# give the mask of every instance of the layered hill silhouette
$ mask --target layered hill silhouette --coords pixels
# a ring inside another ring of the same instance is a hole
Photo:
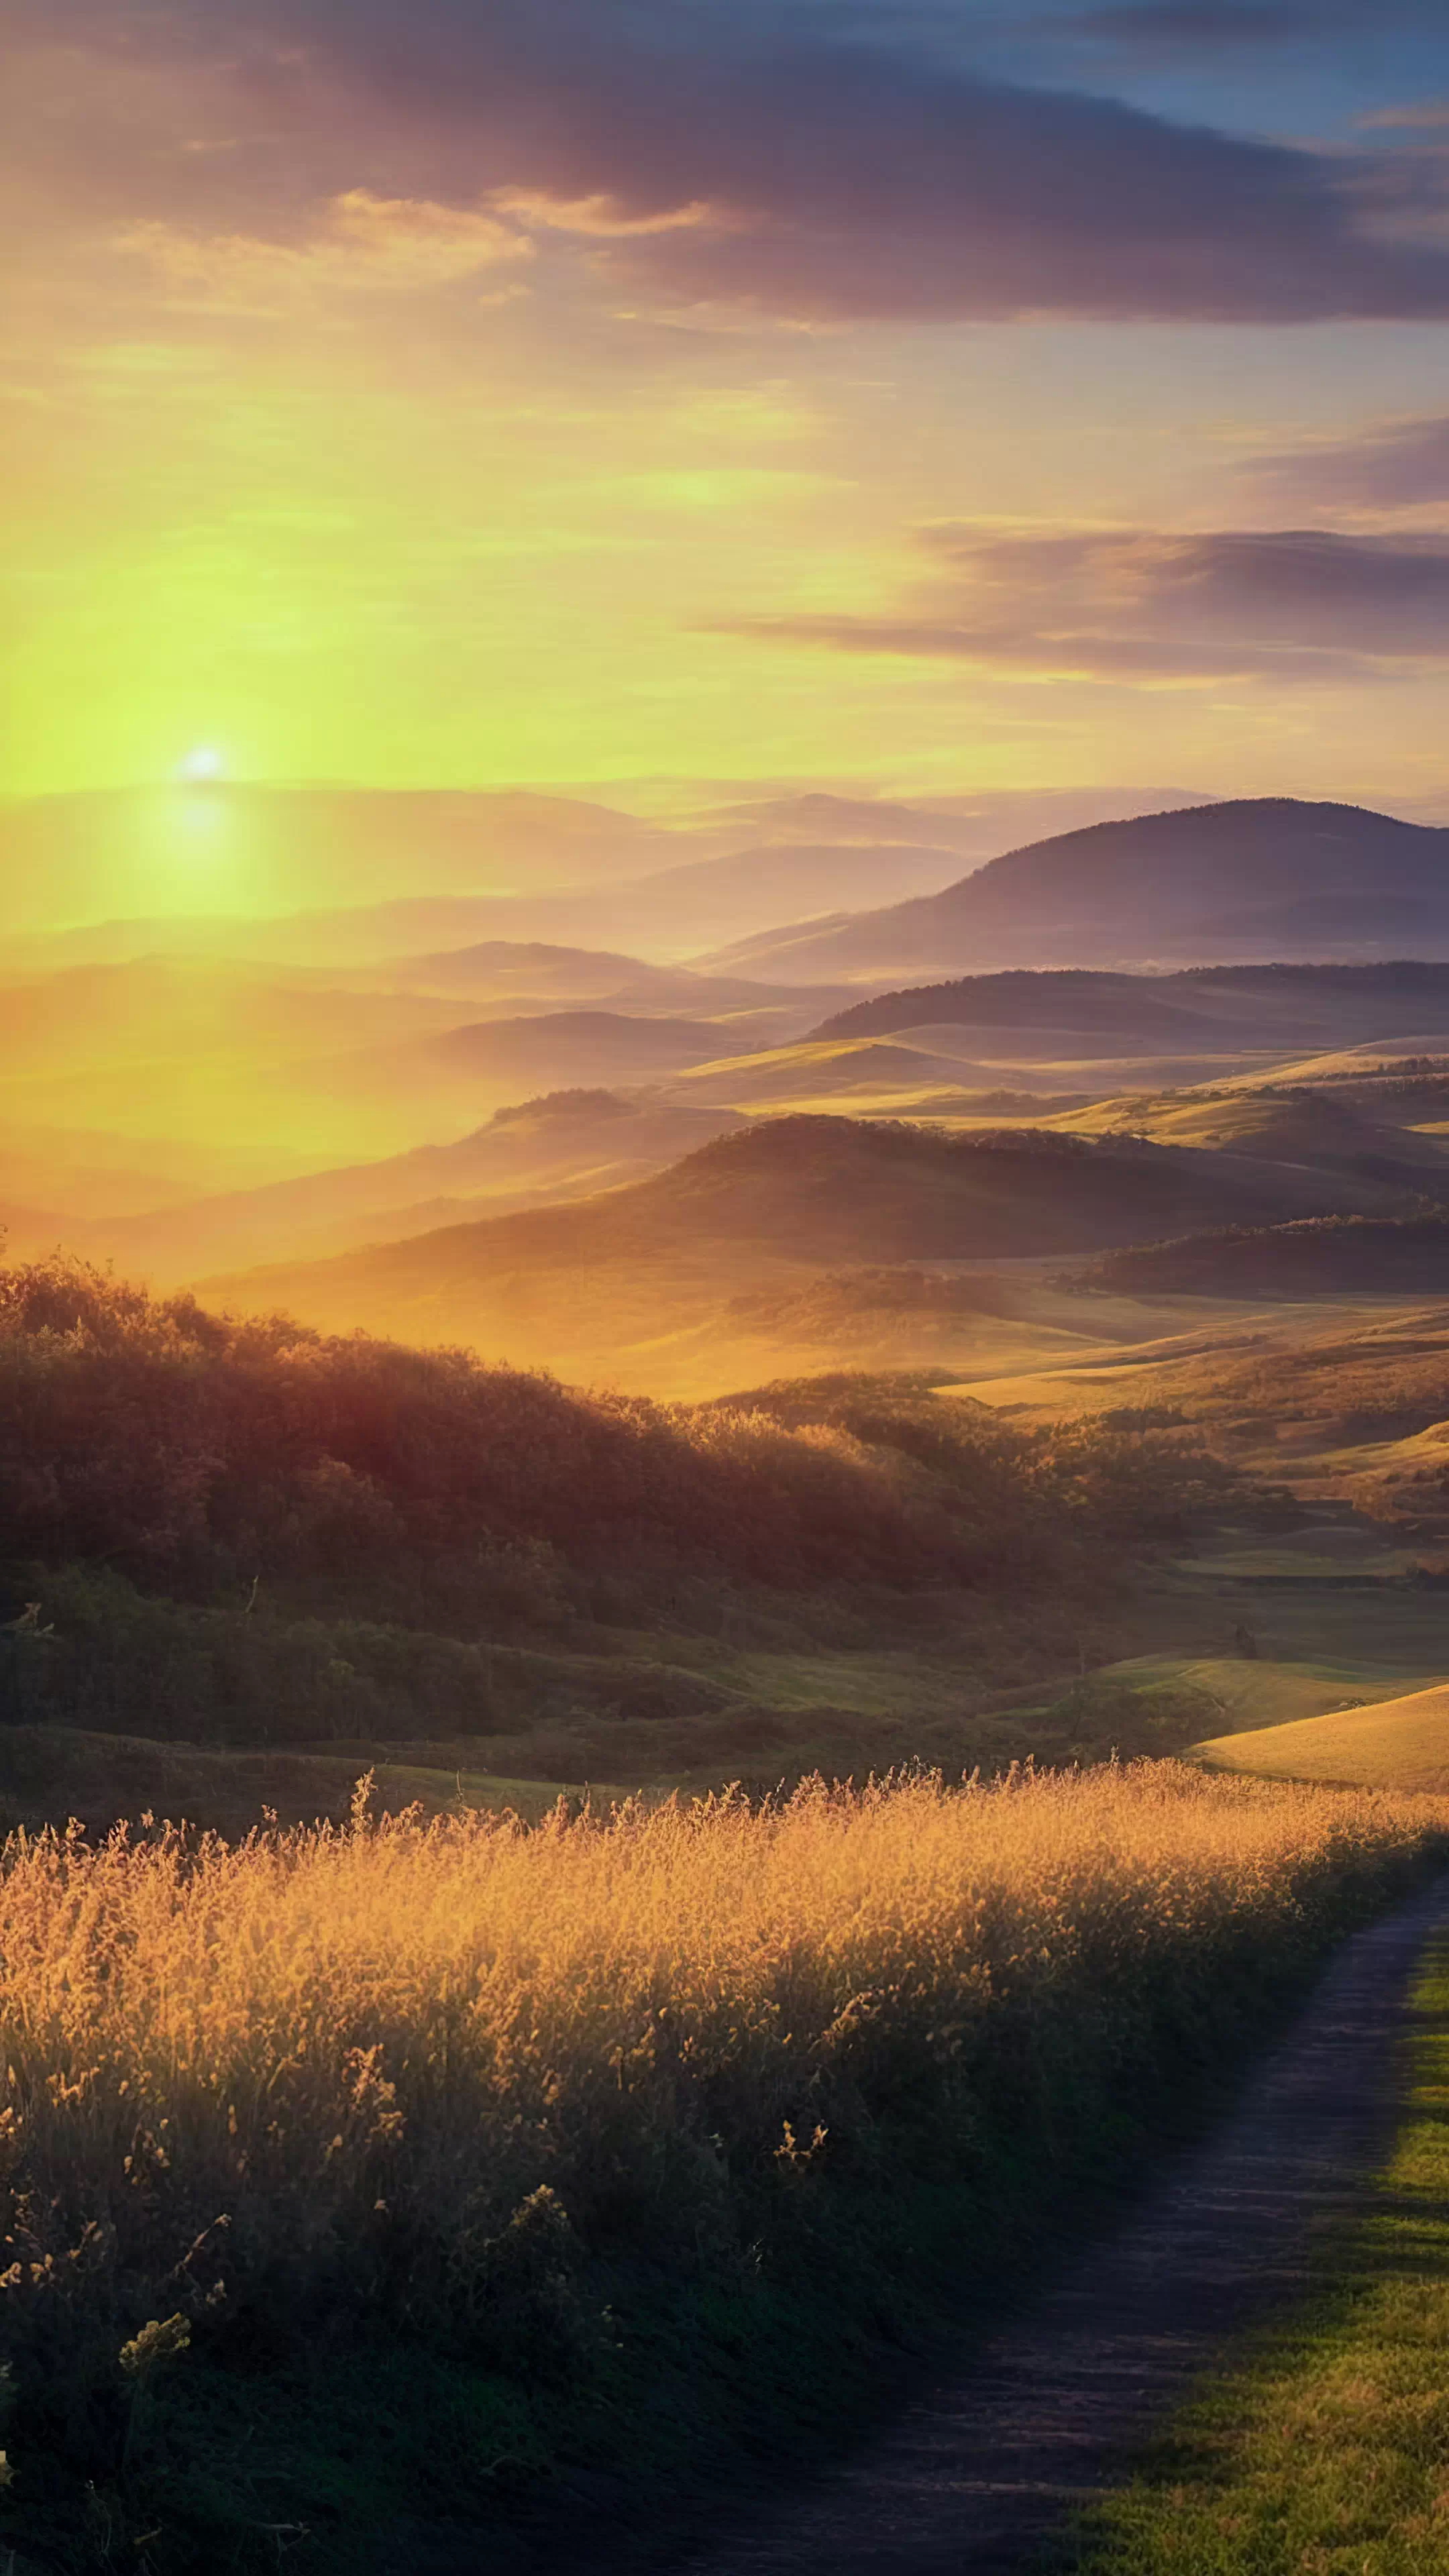
[[[811,1042],[892,1038],[949,1028],[957,1042],[979,1033],[980,1051],[1000,1057],[1079,1053],[1083,1056],[1191,1054],[1213,1049],[1284,1054],[1394,1042],[1449,1031],[1449,962],[1400,960],[1358,964],[1215,965],[1155,974],[1086,969],[1010,970],[893,990],[832,1013],[809,1033]]]
[[[649,1180],[577,1203],[452,1227],[323,1262],[292,1264],[207,1281],[206,1294],[337,1326],[361,1323],[416,1339],[451,1338],[526,1315],[537,1333],[584,1294],[602,1318],[617,1279],[632,1297],[658,1301],[656,1330],[668,1322],[661,1286],[682,1264],[716,1284],[729,1272],[742,1281],[770,1262],[805,1265],[1017,1258],[1106,1248],[1204,1228],[1384,1205],[1385,1184],[1229,1153],[1020,1130],[959,1134],[824,1116],[784,1117],[724,1135]]]
[[[391,1157],[162,1206],[135,1207],[133,1200],[80,1225],[69,1221],[17,1207],[8,1211],[11,1253],[50,1249],[59,1242],[167,1284],[222,1264],[324,1255],[358,1243],[400,1239],[473,1217],[597,1193],[640,1179],[674,1161],[733,1121],[731,1112],[673,1104],[650,1095],[630,1099],[599,1088],[557,1091],[501,1109],[487,1123],[453,1143],[425,1146]]]
[[[429,896],[604,881],[665,864],[679,845],[657,825],[593,801],[515,791],[485,792],[177,781],[171,784],[50,796],[12,804],[0,816],[1,924],[14,933],[155,910],[156,898],[198,878],[226,884],[241,912],[291,911],[337,901],[344,888],[353,904],[416,887]]]
[[[1351,1294],[1441,1297],[1449,1290],[1449,1207],[1403,1217],[1339,1216],[1256,1228],[1232,1227],[1109,1253],[1080,1277],[1082,1286],[1132,1296],[1188,1293],[1201,1296],[1306,1298]]]
[[[46,797],[12,804],[0,812],[0,933],[24,945],[26,965],[117,962],[152,953],[258,957],[288,964],[342,966],[490,939],[643,946],[652,958],[682,959],[707,947],[935,890],[1034,830],[1095,821],[1110,809],[1101,791],[1024,791],[908,803],[819,793],[703,806],[665,821],[586,798],[515,791],[387,790],[219,781]],[[174,904],[183,887],[224,888],[227,910],[184,915]],[[1125,810],[1185,801],[1171,789],[1123,801]]]
[[[1160,960],[1273,958],[1292,953],[1345,958],[1410,950],[1449,957],[1449,831],[1346,805],[1273,798],[1238,800],[1089,826],[1009,851],[939,893],[899,903],[825,927],[807,922],[732,946],[713,962],[728,969],[788,978],[855,977],[1005,964],[1132,963]]]

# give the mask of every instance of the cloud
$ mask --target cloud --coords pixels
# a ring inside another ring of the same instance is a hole
[[[736,622],[728,631],[845,651],[968,660],[1000,674],[1163,686],[1236,680],[1361,681],[1449,659],[1449,537],[1388,543],[1321,530],[1233,531],[1199,534],[1117,529],[993,535],[953,524],[921,532],[920,544],[939,568],[908,600],[886,614],[771,618]]]
[[[1393,422],[1349,440],[1320,442],[1248,461],[1238,470],[1266,491],[1316,503],[1375,511],[1411,508],[1449,502],[1449,415],[1430,415]]]
[[[338,294],[401,294],[468,279],[484,270],[531,257],[532,243],[489,215],[410,198],[382,198],[360,187],[334,197],[312,237],[294,245],[240,234],[202,235],[157,220],[136,222],[117,234],[116,245],[145,259],[191,308],[273,314]]]
[[[723,304],[802,321],[990,319],[1052,314],[1245,322],[1449,316],[1449,249],[1374,231],[1391,152],[1319,153],[1173,121],[1111,99],[987,80],[931,46],[914,13],[785,0],[486,0],[251,0],[240,40],[235,0],[195,0],[187,11],[134,18],[88,0],[48,0],[51,38],[87,36],[93,54],[90,92],[65,46],[44,149],[62,154],[67,118],[90,120],[71,157],[92,189],[128,192],[127,217],[262,239],[305,239],[315,203],[361,191],[386,200],[424,199],[555,237],[629,293],[673,305]],[[168,118],[148,129],[134,97],[146,47],[164,44]],[[106,44],[124,63],[127,115],[106,131]],[[183,61],[197,89],[197,115],[178,129],[175,87]],[[177,133],[235,148],[186,153]],[[1225,24],[1225,1],[1187,14]]]
[[[599,192],[585,198],[563,199],[550,196],[546,190],[511,187],[491,190],[487,203],[526,226],[601,240],[629,240],[681,230],[729,229],[728,211],[696,200],[682,206],[638,215],[627,214],[614,197]]]
[[[1425,130],[1449,127],[1449,101],[1440,98],[1384,108],[1364,116],[1358,122],[1365,129],[1394,129]]]
[[[1155,54],[1209,53],[1292,42],[1313,31],[1313,19],[1302,9],[1268,0],[1137,0],[1135,5],[1097,7],[1064,21],[1052,21],[1056,30],[1105,42],[1135,52]]]

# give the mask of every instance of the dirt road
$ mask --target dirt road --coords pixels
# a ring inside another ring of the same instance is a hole
[[[1391,2135],[1396,2105],[1397,2047],[1408,1983],[1429,1932],[1449,1919],[1449,1879],[1354,1939],[1338,1954],[1294,2028],[1217,2131],[1165,2174],[1118,2231],[1081,2254],[1051,2287],[1042,2289],[952,2382],[922,2397],[848,2463],[805,2482],[739,2527],[675,2562],[678,2576],[1020,2576],[1076,2499],[1111,2480],[1232,2334],[1303,2291],[1314,2240],[1349,2210]]]

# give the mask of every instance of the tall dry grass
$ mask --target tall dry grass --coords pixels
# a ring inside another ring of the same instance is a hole
[[[236,1849],[148,1826],[91,1848],[74,1833],[10,1841],[0,1875],[3,2175],[11,2211],[1,2314],[20,2389],[12,2445],[23,2476],[26,2440],[66,2447],[93,2480],[121,2477],[131,2435],[137,2337],[164,2327],[175,2373],[264,2331],[276,2351],[340,2320],[425,2338],[526,2378],[582,2369],[629,2324],[603,2313],[631,2262],[744,2286],[923,2176],[976,2192],[981,2207],[1080,2155],[1084,2138],[1153,2067],[1211,2053],[1220,2031],[1422,1863],[1449,1820],[1443,1803],[1213,1779],[1166,1763],[952,1788],[927,1777],[850,1790],[815,1784],[763,1811],[734,1796],[521,1826],[486,1814],[257,1835]]]

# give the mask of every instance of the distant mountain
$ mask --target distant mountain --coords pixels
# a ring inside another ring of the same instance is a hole
[[[213,875],[251,908],[226,914],[170,916],[137,906],[134,914],[39,936],[40,899],[10,908],[11,959],[24,968],[116,963],[155,954],[236,957],[308,967],[371,967],[466,946],[532,946],[618,953],[622,944],[669,962],[806,915],[814,919],[936,888],[960,873],[963,852],[946,831],[864,842],[759,841],[700,856],[697,839],[640,825],[600,836],[561,835],[550,857],[535,856],[485,817],[421,814],[411,842],[392,848],[382,827],[406,822],[405,815],[337,812],[332,838],[307,846],[328,815],[242,802],[244,790],[225,791],[229,801],[190,808],[164,799],[129,819],[135,863],[104,871],[105,835],[73,866],[63,848],[52,861],[37,825],[27,834],[0,808],[0,871],[37,870],[35,882],[80,911],[86,899],[111,911],[130,886],[153,888],[157,874],[190,883],[204,854]],[[477,886],[493,881],[498,891],[430,892],[341,907],[296,909],[328,881],[362,885],[407,876],[428,886],[466,882],[470,867]]]
[[[740,1265],[986,1259],[1097,1249],[1193,1228],[1361,1205],[1350,1185],[1241,1156],[1021,1131],[952,1136],[926,1129],[810,1116],[784,1117],[724,1135],[653,1179],[583,1202],[460,1226],[330,1261],[207,1281],[206,1294],[338,1326],[359,1323],[422,1340],[496,1331],[499,1313],[526,1317],[530,1348],[537,1350],[551,1312],[573,1332],[581,1293],[601,1316],[608,1309],[611,1275],[647,1301],[655,1274],[656,1330],[667,1328],[669,1265],[683,1256],[719,1277],[730,1262]]]
[[[948,845],[978,863],[1030,838],[1128,816],[1202,804],[1201,793],[1162,785],[1134,791],[1095,788],[1031,789],[929,795],[897,800],[814,791],[758,799],[711,809],[704,824],[739,837],[742,827],[768,840],[848,843],[915,840]]]
[[[47,797],[0,805],[0,932],[14,935],[156,912],[182,886],[222,887],[238,913],[258,916],[335,903],[343,887],[355,904],[419,891],[427,897],[536,889],[635,875],[688,849],[668,830],[601,804],[525,793],[174,782],[163,786]]]
[[[371,974],[366,981],[386,989],[485,998],[495,1011],[503,1004],[512,1015],[536,1015],[548,1001],[587,1000],[601,1008],[652,1017],[751,1011],[763,1029],[772,1015],[793,1034],[819,1011],[819,986],[783,987],[744,978],[714,976],[685,967],[654,964],[627,955],[541,943],[492,940],[419,957],[406,957]],[[842,1000],[850,988],[839,987]]]
[[[720,806],[705,819],[710,825],[737,833],[746,830],[771,841],[836,845],[925,842],[959,848],[962,841],[971,842],[980,828],[977,816],[954,812],[944,804],[930,809],[924,803],[863,797],[845,797],[828,791],[805,791],[797,794]]]
[[[1449,1289],[1449,1213],[1440,1211],[1400,1218],[1342,1217],[1286,1223],[1270,1227],[1221,1229],[1113,1252],[1078,1276],[1081,1287],[1115,1294],[1309,1298],[1317,1296],[1383,1294],[1402,1302],[1405,1297],[1442,1298]]]
[[[388,1241],[504,1210],[581,1197],[638,1180],[739,1121],[736,1111],[620,1097],[604,1089],[568,1089],[509,1106],[461,1140],[247,1190],[191,1200],[183,1207],[99,1218],[81,1227],[51,1220],[39,1229],[47,1243],[61,1242],[114,1259],[125,1270],[169,1283],[221,1264],[315,1257],[359,1243]],[[37,1222],[23,1228],[27,1242],[36,1239]]]
[[[570,999],[597,999],[627,987],[636,991],[663,990],[676,995],[696,981],[685,971],[656,966],[625,953],[536,941],[489,939],[398,958],[379,971],[393,984],[444,990],[457,994],[484,993],[496,997],[511,990]],[[742,987],[737,978],[732,989],[759,989]]]
[[[467,1022],[432,1035],[302,1065],[273,1077],[269,1099],[281,1113],[294,1078],[298,1091],[332,1100],[354,1116],[384,1122],[372,1131],[405,1144],[451,1132],[533,1090],[658,1082],[682,1070],[758,1044],[747,1016],[732,1027],[717,1022],[580,1009]]]
[[[782,903],[832,916],[898,889],[912,893],[946,883],[960,868],[960,852],[947,841],[882,837],[869,843],[788,842],[746,847],[619,885],[589,904],[589,916],[615,923],[615,933],[636,942],[659,939],[662,930],[698,946],[739,936],[746,924],[779,920]]]
[[[1449,956],[1449,829],[1413,824],[1353,806],[1255,798],[1099,824],[1007,852],[941,892],[867,913],[827,929],[803,921],[786,931],[736,944],[708,960],[716,969],[802,980],[816,975],[855,978],[1015,964],[1125,964],[1214,957],[1271,958],[1288,946],[1330,957],[1362,955],[1409,944]]]
[[[621,942],[656,961],[683,961],[722,941],[740,939],[801,915],[847,919],[855,906],[937,888],[959,873],[962,853],[947,841],[881,839],[870,843],[759,842],[641,875],[622,873],[614,884],[508,897],[492,905],[487,926],[496,937],[616,948]],[[798,980],[819,981],[812,969]]]
[[[810,792],[719,807],[666,824],[589,799],[527,793],[173,782],[163,786],[0,803],[0,930],[16,967],[119,962],[150,954],[236,956],[307,966],[357,966],[496,939],[613,949],[642,945],[651,957],[677,961],[719,944],[936,890],[1029,829],[1094,820],[1112,804],[1099,790],[891,800]],[[186,914],[172,908],[179,891],[204,888],[228,909]]]
[[[221,1058],[261,1062],[328,1054],[353,1045],[376,1044],[458,1024],[467,1005],[430,994],[351,990],[320,975],[212,959],[151,957],[111,966],[78,966],[0,986],[0,1080],[127,1066],[185,1065]]]
[[[1286,1054],[1449,1034],[1449,962],[1407,960],[1360,965],[1286,965],[1203,967],[1153,975],[1081,969],[1003,971],[883,993],[827,1017],[808,1034],[812,1042],[911,1037],[916,1045],[948,1027],[963,1046],[976,1042],[990,1055],[1035,1058],[1208,1052],[1214,1049]]]

